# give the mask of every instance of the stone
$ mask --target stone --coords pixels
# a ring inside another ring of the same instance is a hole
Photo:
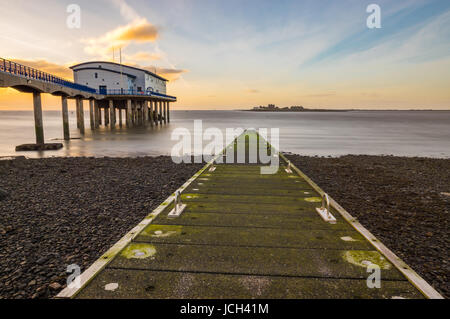
[[[9,193],[5,190],[1,188],[0,189],[0,201],[6,199],[9,195]]]
[[[24,144],[16,146],[16,151],[37,151],[54,150],[58,150],[64,147],[62,143],[47,143],[45,144]]]
[[[49,287],[52,290],[57,290],[61,289],[62,286],[58,283],[56,282],[54,282],[50,284]]]

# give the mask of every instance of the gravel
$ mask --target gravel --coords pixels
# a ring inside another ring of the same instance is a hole
[[[17,159],[0,161],[0,298],[49,298],[55,296],[65,285],[67,276],[66,269],[69,264],[78,264],[83,272],[102,254],[196,172],[202,165],[174,164],[170,157],[144,157],[140,158],[77,158]],[[342,205],[376,236],[447,298],[450,294],[448,277],[449,263],[450,160],[383,156],[345,156],[338,158],[324,158],[289,155],[290,159]]]
[[[345,156],[338,158],[310,157],[295,155],[288,155],[289,159],[323,189],[335,199],[388,247],[408,264],[445,297],[450,298],[449,270],[450,182],[450,159],[413,158],[386,156]]]
[[[197,171],[202,165],[174,164],[170,157],[144,157],[142,158],[75,158],[17,159],[0,161],[0,298],[47,298],[55,296],[65,285],[67,277],[66,269],[69,264],[78,264],[83,271]]]

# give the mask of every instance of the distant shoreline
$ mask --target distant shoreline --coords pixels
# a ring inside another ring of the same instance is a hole
[[[410,112],[412,111],[417,112],[427,112],[431,111],[440,112],[450,112],[450,109],[446,110],[432,109],[404,109],[406,110],[398,109],[335,109],[337,110],[331,109],[315,109],[293,110],[285,110],[281,109],[277,110],[264,110],[246,109],[244,110],[240,110],[238,111],[261,113],[297,113],[320,112],[353,112],[351,111],[366,112]]]

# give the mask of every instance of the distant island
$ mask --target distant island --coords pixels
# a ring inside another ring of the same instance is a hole
[[[301,106],[279,107],[273,104],[269,104],[266,106],[259,106],[255,107],[252,109],[246,111],[263,112],[345,112],[349,110],[343,110],[321,109],[311,109],[305,108]]]

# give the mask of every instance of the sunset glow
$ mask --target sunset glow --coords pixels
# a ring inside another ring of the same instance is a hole
[[[9,13],[0,20],[0,49],[2,57],[60,76],[71,79],[73,74],[68,67],[77,63],[95,60],[114,60],[119,63],[119,46],[125,64],[147,68],[169,79],[168,93],[179,97],[173,109],[245,109],[270,103],[282,106],[300,105],[319,108],[410,109],[450,109],[450,1],[444,0],[377,1],[382,10],[382,29],[367,29],[367,3],[358,1],[200,1],[148,1],[126,0],[76,1],[81,9],[81,29],[71,29],[66,26],[67,6],[74,1],[49,0],[33,1],[18,0],[13,2],[2,1],[2,10]],[[31,109],[31,96],[8,89],[0,89],[0,109],[14,110]],[[59,97],[45,96],[44,110],[60,109]]]

